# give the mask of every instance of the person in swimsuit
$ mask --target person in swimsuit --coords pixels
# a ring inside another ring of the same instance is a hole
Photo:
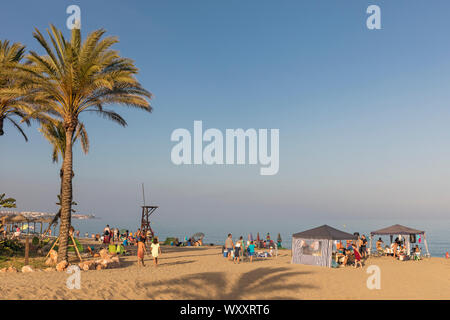
[[[355,268],[357,268],[359,263],[360,267],[361,265],[361,269],[363,267],[361,261],[361,255],[359,251],[355,245],[353,245],[353,250],[355,258]]]
[[[235,244],[235,249],[234,262],[240,263],[240,253],[242,245],[243,237],[241,236],[237,242]]]
[[[396,243],[395,241],[392,248],[393,250],[393,257],[396,258],[397,256],[398,244],[397,240]]]
[[[137,245],[137,252],[138,262],[138,266],[145,266],[144,263],[144,256],[146,252],[145,241],[145,239],[141,237],[140,237],[138,242]]]

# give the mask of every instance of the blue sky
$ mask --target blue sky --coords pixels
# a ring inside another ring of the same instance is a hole
[[[449,1],[343,1],[193,0],[189,1],[9,1],[2,4],[0,15],[0,38],[24,43],[28,48],[43,53],[31,35],[34,27],[44,30],[51,22],[69,34],[65,27],[67,6],[73,4],[81,6],[83,34],[101,27],[121,40],[116,47],[123,55],[134,59],[140,70],[139,81],[154,94],[152,115],[124,108],[117,108],[130,124],[126,129],[92,115],[83,119],[88,127],[91,144],[90,155],[84,156],[78,146],[75,151],[74,199],[79,203],[78,209],[117,223],[138,217],[141,200],[140,183],[145,182],[148,199],[161,206],[157,219],[158,223],[225,224],[236,221],[247,225],[262,217],[269,223],[283,219],[293,220],[380,217],[398,218],[402,222],[408,217],[446,218],[450,209],[450,127],[450,50],[448,13]],[[171,134],[176,127],[192,130],[193,120],[202,120],[204,128],[280,128],[280,170],[276,176],[259,176],[259,166],[175,166],[170,162]],[[51,164],[51,147],[39,134],[36,126],[25,129],[31,141],[25,143],[19,134],[7,124],[6,135],[0,138],[0,191],[17,198],[20,210],[56,211],[55,201],[59,188],[58,165]],[[367,30],[366,25],[366,8],[371,4],[380,5],[382,17],[382,30]]]

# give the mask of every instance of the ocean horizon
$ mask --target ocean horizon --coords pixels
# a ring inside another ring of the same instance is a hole
[[[229,223],[225,224],[212,225],[208,223],[192,225],[165,224],[157,220],[151,227],[162,242],[168,237],[176,237],[181,241],[198,232],[205,233],[204,244],[223,245],[229,232],[236,241],[241,235],[246,241],[250,233],[256,239],[258,231],[261,239],[265,239],[268,232],[272,239],[276,240],[279,232],[283,247],[290,249],[292,234],[303,231],[326,224],[343,231],[350,233],[357,232],[361,235],[365,235],[369,240],[370,232],[396,224],[404,225],[416,229],[425,231],[428,243],[429,251],[432,257],[444,257],[446,252],[450,251],[450,240],[448,234],[450,227],[450,219],[437,219],[433,220],[417,219],[377,219],[353,219],[348,218],[339,220],[323,219],[313,219],[309,221],[284,223],[281,221],[277,223],[270,222],[266,224],[262,221],[257,221],[254,225]],[[99,218],[88,220],[73,220],[74,227],[80,231],[80,237],[87,233],[101,233],[107,224],[112,228],[126,229],[134,233],[139,226],[126,221],[120,221],[108,222],[108,218]],[[384,243],[389,245],[390,241],[389,236],[382,236]],[[374,236],[374,245],[379,236]],[[423,241],[419,246],[425,249]]]

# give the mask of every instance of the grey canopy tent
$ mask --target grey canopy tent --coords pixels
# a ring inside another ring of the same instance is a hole
[[[292,264],[302,264],[324,266],[331,267],[333,243],[334,241],[345,240],[354,240],[358,237],[349,233],[344,232],[327,225],[325,225],[302,232],[297,233],[292,235]]]
[[[411,242],[415,242],[416,235],[422,235],[423,237],[427,256],[430,256],[425,231],[419,230],[396,224],[385,228],[370,232],[370,249],[372,249],[373,235],[387,235],[391,236],[391,242],[394,235],[404,236],[407,249],[407,252],[410,253],[412,248],[410,246]]]

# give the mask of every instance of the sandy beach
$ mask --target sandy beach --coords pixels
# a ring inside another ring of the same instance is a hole
[[[147,255],[145,259],[146,267],[137,268],[136,255],[121,258],[121,267],[116,269],[81,271],[81,289],[68,289],[65,284],[69,274],[62,272],[0,273],[0,299],[6,299],[346,299],[450,299],[450,260],[442,258],[432,258],[419,261],[397,261],[388,257],[370,258],[363,269],[348,267],[336,269],[321,267],[291,264],[290,250],[279,250],[279,257],[236,264],[223,258],[220,247],[174,247],[162,246],[163,253],[158,267],[154,266],[151,257]],[[378,265],[381,271],[381,290],[369,290],[365,284],[369,276],[366,272],[369,265]]]

